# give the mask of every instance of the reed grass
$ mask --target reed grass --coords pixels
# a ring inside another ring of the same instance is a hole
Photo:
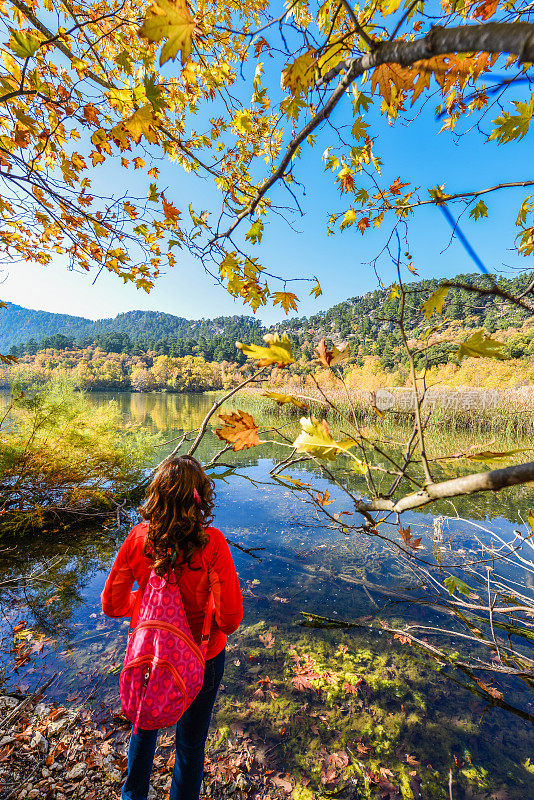
[[[431,429],[439,428],[478,435],[490,435],[505,439],[524,438],[534,434],[534,387],[523,387],[516,389],[506,389],[492,394],[492,407],[486,407],[487,389],[433,390],[432,402],[423,406],[423,418],[428,418],[427,427]],[[412,427],[414,423],[414,412],[398,407],[383,410],[381,416],[374,408],[375,394],[367,391],[350,390],[326,388],[325,394],[332,404],[344,414],[350,416],[354,413],[360,425],[367,426],[379,425],[382,430],[401,427]],[[309,387],[295,391],[294,387],[277,386],[275,391],[289,394],[309,402],[308,411],[303,411],[288,403],[281,407],[262,395],[266,388],[253,388],[245,390],[238,395],[234,403],[242,407],[246,397],[247,409],[265,414],[269,408],[276,412],[278,418],[288,420],[299,418],[310,413],[321,418],[331,419],[336,414],[317,389]],[[400,396],[399,390],[387,390],[395,396]],[[402,397],[406,397],[409,391],[404,388]]]

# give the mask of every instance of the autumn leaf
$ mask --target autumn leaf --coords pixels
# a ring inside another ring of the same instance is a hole
[[[391,300],[400,298],[400,288],[399,286],[396,282],[392,284],[388,297],[388,301]]]
[[[476,221],[481,218],[488,217],[488,210],[486,205],[483,200],[480,200],[473,208],[470,212],[469,216]]]
[[[428,321],[429,320],[433,312],[441,314],[443,310],[443,305],[450,287],[440,286],[437,290],[436,289],[420,308],[424,313]]]
[[[293,444],[297,451],[306,453],[320,459],[335,460],[339,453],[345,451],[357,443],[353,440],[347,440],[335,441],[331,435],[327,422],[324,420],[320,422],[313,416],[308,417],[304,417],[300,420],[301,426],[301,431],[295,440]]]
[[[334,345],[332,345],[332,349],[328,351],[326,344],[326,339],[323,337],[320,341],[315,351],[318,360],[324,367],[330,367],[346,363],[351,358],[348,343],[341,344],[339,349]]]
[[[263,338],[268,346],[266,347],[254,344],[246,345],[236,341],[236,347],[241,350],[247,358],[258,360],[259,366],[267,366],[275,364],[280,367],[284,367],[295,362],[293,357],[291,343],[287,333],[284,332],[281,338],[278,333],[270,334],[266,334]]]
[[[34,55],[41,43],[37,37],[27,32],[12,30],[9,45],[10,49],[18,56],[22,58],[29,58]]]
[[[340,230],[343,231],[347,227],[349,227],[357,221],[357,215],[355,210],[351,207],[346,211],[340,224]]]
[[[503,699],[503,695],[500,691],[493,687],[486,684],[474,675],[471,676],[477,685],[484,691],[488,694],[495,699]]]
[[[267,649],[272,649],[274,645],[275,639],[274,635],[273,635],[272,631],[267,631],[264,635],[260,634],[259,639],[265,647]]]
[[[371,89],[374,94],[377,90],[382,97],[387,107],[392,105],[393,95],[394,90],[401,91],[407,91],[412,87],[414,75],[410,69],[396,64],[381,64],[373,70],[371,82]]]
[[[263,223],[260,218],[253,223],[248,231],[245,235],[245,238],[253,244],[260,243],[262,238],[263,232]]]
[[[277,291],[272,293],[273,304],[280,304],[283,308],[286,314],[288,313],[290,309],[297,311],[297,303],[299,299],[295,294],[291,292],[281,291]]]
[[[501,360],[506,360],[510,357],[503,352],[505,347],[504,343],[498,341],[483,333],[483,331],[479,331],[474,334],[465,342],[461,344],[456,354],[458,361],[465,357],[478,357],[495,358]]]
[[[361,234],[363,235],[366,229],[371,227],[370,226],[370,222],[368,217],[361,217],[357,223],[357,227]]]
[[[268,391],[261,394],[267,398],[274,400],[277,404],[281,406],[287,403],[290,403],[301,410],[305,410],[309,407],[307,403],[291,395],[284,394],[271,391]]]
[[[236,452],[248,448],[259,445],[261,442],[258,436],[257,427],[253,420],[252,416],[246,412],[238,410],[229,414],[220,414],[219,417],[225,424],[220,428],[215,429],[215,433],[218,438],[233,445],[233,450]]]
[[[451,575],[445,579],[443,583],[447,590],[449,595],[453,596],[455,592],[457,592],[469,597],[474,590],[458,577]]]
[[[150,41],[160,43],[163,39],[167,40],[161,51],[159,62],[161,66],[170,59],[174,60],[179,51],[182,65],[186,63],[191,53],[193,39],[197,32],[197,27],[185,0],[157,0],[148,10],[144,21],[139,31],[140,36],[145,37]]]
[[[169,202],[164,198],[162,198],[162,203],[165,219],[171,222],[177,222],[181,215],[180,211],[170,202]]]
[[[277,479],[281,479],[290,483],[297,488],[303,488],[310,487],[310,484],[301,481],[297,479],[295,479],[290,476],[283,474],[279,473],[273,477]]]
[[[498,452],[487,450],[474,453],[466,454],[464,458],[477,462],[484,462],[502,459],[511,457],[517,454],[525,452],[529,450],[529,448],[521,448],[513,450]]]
[[[251,132],[252,128],[253,122],[252,118],[250,114],[247,110],[243,108],[235,113],[234,120],[234,124],[238,132],[246,135]]]
[[[281,88],[288,91],[294,96],[298,96],[307,91],[313,84],[315,80],[314,65],[316,60],[315,55],[315,51],[312,49],[298,57],[291,63],[286,66],[281,75]]]
[[[113,128],[110,133],[115,138],[120,134],[121,130],[126,132],[136,143],[140,142],[142,135],[150,142],[155,144],[158,140],[157,119],[154,113],[151,105],[145,105],[121,123]]]
[[[327,488],[324,493],[319,492],[316,498],[316,501],[319,505],[324,507],[334,502],[334,500],[330,499],[329,491]]]
[[[314,295],[316,299],[317,298],[323,293],[322,290],[321,286],[318,279],[316,277],[315,279],[316,283],[315,285],[310,292],[310,295]]]
[[[478,3],[475,8],[473,14],[474,18],[479,18],[485,21],[494,15],[497,9],[499,4],[499,0],[482,0],[482,2]]]
[[[411,531],[411,527],[409,524],[405,529],[401,524],[399,527],[399,532],[402,538],[406,545],[410,547],[414,550],[417,550],[420,546],[421,541],[422,537],[416,539],[412,538]]]

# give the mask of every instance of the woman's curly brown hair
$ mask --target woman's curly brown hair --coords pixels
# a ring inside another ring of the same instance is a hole
[[[204,531],[212,523],[215,494],[213,482],[205,473],[199,462],[191,456],[185,455],[166,461],[158,470],[151,483],[148,498],[139,510],[149,525],[144,547],[144,553],[153,563],[153,567],[157,575],[165,576],[171,568],[182,566],[187,563],[191,567],[191,560],[195,552],[207,544],[210,536]]]

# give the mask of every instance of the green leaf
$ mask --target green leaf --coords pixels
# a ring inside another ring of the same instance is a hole
[[[363,119],[363,117],[359,116],[355,119],[351,132],[354,139],[364,139],[367,137],[367,133],[369,126]]]
[[[421,307],[421,309],[425,314],[427,320],[429,320],[433,312],[442,314],[444,301],[449,290],[449,287],[444,286],[440,286],[428,299]]]
[[[474,334],[465,342],[461,344],[456,354],[458,361],[465,357],[482,357],[495,358],[501,360],[506,360],[510,357],[503,352],[505,344],[493,339],[489,336],[484,335],[483,331],[479,331]]]
[[[263,231],[263,223],[261,219],[258,219],[252,224],[250,230],[245,234],[245,238],[251,242],[251,244],[255,244],[261,242]]]
[[[488,212],[487,207],[484,201],[480,200],[474,207],[471,211],[469,216],[476,221],[482,217],[488,217]]]
[[[143,84],[147,100],[149,101],[155,113],[158,113],[169,105],[167,103],[163,98],[163,90],[161,85],[156,83],[154,75],[146,75],[143,81]]]
[[[32,34],[20,31],[13,31],[12,29],[9,44],[10,49],[18,56],[24,58],[29,58],[36,52],[40,45],[40,40]]]
[[[469,597],[474,590],[470,587],[463,581],[455,576],[451,575],[443,581],[444,585],[448,591],[451,596],[456,592],[457,592],[466,596]]]
[[[488,141],[495,140],[500,144],[506,143],[515,139],[522,139],[528,131],[534,112],[534,94],[528,103],[516,101],[512,104],[516,107],[517,115],[506,113],[494,120],[495,127],[488,138]]]
[[[149,201],[156,202],[158,201],[159,193],[158,195],[157,187],[156,183],[151,183],[149,188],[148,199]]]

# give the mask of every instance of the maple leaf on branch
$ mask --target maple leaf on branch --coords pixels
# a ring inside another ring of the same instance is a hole
[[[272,292],[273,303],[274,305],[279,304],[282,306],[286,314],[288,313],[290,309],[297,311],[297,303],[299,299],[295,294],[291,292],[282,291]]]
[[[411,527],[409,524],[405,529],[401,524],[399,527],[399,532],[405,544],[414,550],[416,550],[420,547],[422,536],[416,539],[412,538],[411,531]]]
[[[293,445],[298,452],[304,452],[317,458],[334,461],[339,453],[343,452],[356,445],[356,441],[352,439],[337,441],[331,436],[327,422],[324,420],[320,422],[312,415],[308,418],[303,417],[300,422],[301,426],[301,432],[294,441]]]
[[[347,363],[351,359],[348,342],[341,344],[339,348],[333,345],[331,350],[327,350],[326,339],[323,337],[320,341],[315,351],[317,355],[317,359],[325,368]]]
[[[220,414],[219,417],[225,424],[220,428],[215,429],[215,433],[218,438],[233,445],[233,449],[235,452],[261,444],[261,440],[259,439],[257,427],[251,415],[241,410],[238,410],[229,414]]]
[[[302,410],[306,410],[308,408],[308,404],[304,401],[300,400],[294,396],[275,392],[272,391],[262,392],[262,396],[264,396],[275,401],[278,405],[282,406],[285,404],[290,403],[296,407]]]
[[[280,367],[284,367],[296,362],[293,357],[291,343],[285,331],[280,338],[279,333],[267,334],[263,337],[268,346],[266,347],[254,344],[246,345],[236,341],[236,347],[242,351],[247,358],[258,360],[258,366],[267,366],[275,364]]]
[[[478,331],[467,340],[460,345],[456,355],[459,360],[465,357],[478,357],[495,358],[499,360],[506,360],[510,357],[504,352],[505,344],[486,335],[482,331]]]
[[[170,59],[174,60],[179,52],[182,64],[186,63],[191,53],[193,40],[199,33],[196,23],[185,0],[157,0],[147,11],[144,22],[139,30],[139,35],[146,38],[150,41],[160,43],[163,39],[167,40],[161,51],[159,62],[161,66]]]

